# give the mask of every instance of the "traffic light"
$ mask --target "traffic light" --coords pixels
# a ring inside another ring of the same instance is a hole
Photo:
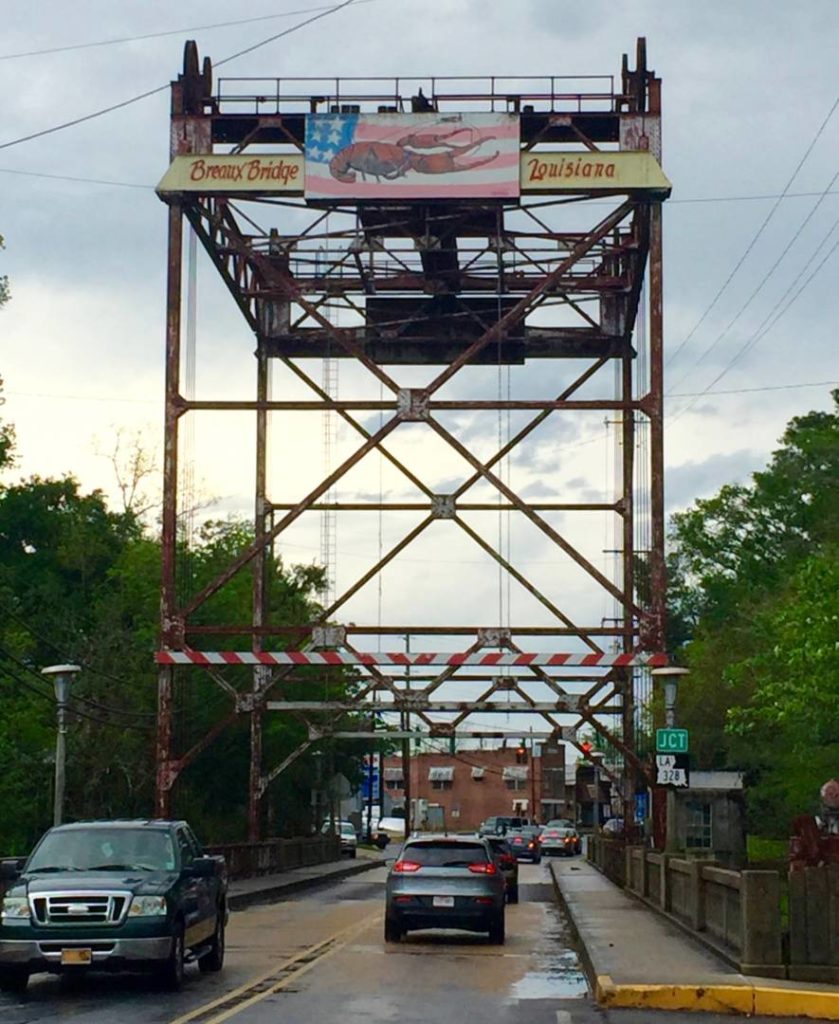
[[[527,759],[527,747],[523,738],[516,749],[516,759],[517,763],[526,763]]]
[[[587,758],[593,749],[593,745],[589,740],[585,740],[580,742],[579,746],[583,756]]]

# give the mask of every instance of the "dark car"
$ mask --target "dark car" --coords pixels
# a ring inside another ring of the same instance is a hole
[[[228,916],[226,875],[223,857],[206,856],[186,821],[139,820],[82,822],[49,829],[24,863],[3,861],[0,874],[8,884],[0,905],[0,990],[23,992],[31,974],[40,972],[65,973],[93,970],[146,970],[154,972],[167,987],[176,989],[183,983],[185,958],[196,959],[202,972],[221,970],[223,964],[225,928]]]
[[[507,838],[515,857],[519,860],[529,860],[538,865],[541,859],[541,848],[540,835],[541,829],[537,826],[529,826],[508,833]]]
[[[518,903],[519,898],[518,879],[518,861],[506,837],[500,836],[488,836],[484,837],[489,844],[499,868],[504,876],[506,885],[506,902],[512,904]]]
[[[488,931],[490,942],[503,944],[505,936],[505,880],[497,865],[488,842],[480,837],[451,836],[426,836],[405,841],[398,860],[391,866],[386,885],[385,941],[398,942],[407,931],[430,928],[459,929],[471,931]]]
[[[479,835],[505,835],[508,831],[517,830],[529,824],[528,819],[518,816],[514,816],[498,815],[489,817],[480,825],[478,831]]]

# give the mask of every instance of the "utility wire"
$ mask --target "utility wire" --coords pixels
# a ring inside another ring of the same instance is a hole
[[[798,282],[839,222],[836,221],[804,269],[792,283],[758,328],[746,341],[723,369],[705,389],[694,397],[681,411],[668,421],[670,425],[688,412],[695,405],[699,398],[710,392],[711,388],[725,377],[741,358],[747,354],[775,325],[786,313],[833,255],[839,247],[838,239],[813,271],[779,312],[770,320]]]
[[[278,19],[331,9],[325,5],[288,11],[281,13],[195,26],[107,39],[0,55],[1,61],[103,47],[179,35],[190,32],[207,31]],[[356,0],[357,4],[376,2],[378,0]]]
[[[140,732],[147,735],[153,725],[141,726],[128,723],[118,723],[89,714],[72,705],[68,710],[74,715],[91,721],[97,724],[117,728],[121,730],[130,730]],[[53,696],[30,683],[13,669],[7,666],[3,671],[8,677],[16,682],[22,687],[50,704],[54,706],[55,702]],[[19,661],[2,648],[0,648],[0,655],[16,664],[20,664],[29,672],[36,673],[23,663]]]
[[[780,204],[787,194],[793,182],[815,146],[839,104],[839,98],[837,98],[821,124],[810,144],[797,165],[787,183],[732,270],[719,289],[709,305],[677,348],[667,359],[666,366],[676,359],[714,308],[751,252],[776,212]]]
[[[6,605],[3,608],[4,614],[15,620],[25,628],[31,637],[53,651],[60,657],[64,657],[67,648],[58,646],[36,631],[27,620]],[[145,712],[119,708],[88,698],[76,696],[75,699],[99,708],[109,713],[128,716],[157,718],[157,712]],[[126,681],[110,675],[87,665],[81,664],[82,669],[89,673],[122,685],[127,685]],[[25,670],[31,673],[40,680],[39,674],[24,662],[10,654],[7,650],[0,648],[0,652]]]
[[[787,255],[821,205],[833,185],[839,177],[838,170],[820,197],[801,223],[790,240],[782,250],[778,257],[734,316],[709,347],[700,356],[673,387],[678,387],[690,374],[717,346],[759,294]],[[835,227],[835,223],[826,236],[819,245],[801,273],[805,272],[810,263]],[[717,378],[709,387],[716,383]],[[798,278],[793,283],[793,288]]]
[[[168,89],[171,85],[167,83],[120,102],[60,124],[0,144],[1,150],[54,133],[81,124],[130,105]],[[216,67],[220,66],[301,29],[312,23],[351,5],[356,0],[344,0],[339,4],[331,7],[284,30],[224,58],[216,63]]]

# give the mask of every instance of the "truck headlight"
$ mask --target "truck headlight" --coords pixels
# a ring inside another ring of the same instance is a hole
[[[142,917],[165,916],[167,912],[166,899],[162,896],[135,896],[132,901],[129,911],[129,917]]]
[[[17,921],[31,918],[31,913],[27,897],[13,896],[3,898],[0,908],[0,917],[4,921]]]

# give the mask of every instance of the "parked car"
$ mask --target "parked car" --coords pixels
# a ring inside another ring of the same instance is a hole
[[[0,990],[23,992],[32,973],[78,973],[87,970],[147,970],[155,973],[168,988],[178,989],[183,981],[186,958],[196,959],[203,973],[222,970],[228,914],[226,873],[223,857],[206,855],[186,822],[156,820],[86,821],[52,828],[42,837],[26,861],[4,861],[0,866],[0,876],[10,883],[0,903]]]
[[[336,820],[332,826],[339,837],[340,843],[341,855],[346,854],[351,858],[355,858],[357,854],[357,847],[358,841],[355,827],[350,821]],[[322,834],[327,835],[330,829],[330,822],[326,821],[322,827]]]
[[[581,853],[582,847],[582,842],[578,832],[574,828],[556,827],[548,825],[543,832],[541,838],[541,845],[542,853],[546,856],[554,855],[569,856]]]
[[[385,937],[386,942],[398,942],[407,931],[428,928],[449,928],[488,932],[491,943],[503,944],[505,936],[505,880],[496,863],[489,843],[481,837],[450,836],[425,836],[407,841],[388,875],[386,886]]]
[[[575,825],[572,820],[563,818],[558,818],[556,819],[552,819],[547,822],[544,827],[546,829],[574,829]]]
[[[497,864],[505,879],[506,895],[506,902],[512,904],[518,903],[519,899],[518,878],[518,861],[506,837],[502,836],[486,836],[485,838],[491,848]]]
[[[527,826],[516,831],[508,832],[507,838],[513,852],[518,860],[528,860],[536,864],[540,863],[541,857],[540,828],[532,826]]]

